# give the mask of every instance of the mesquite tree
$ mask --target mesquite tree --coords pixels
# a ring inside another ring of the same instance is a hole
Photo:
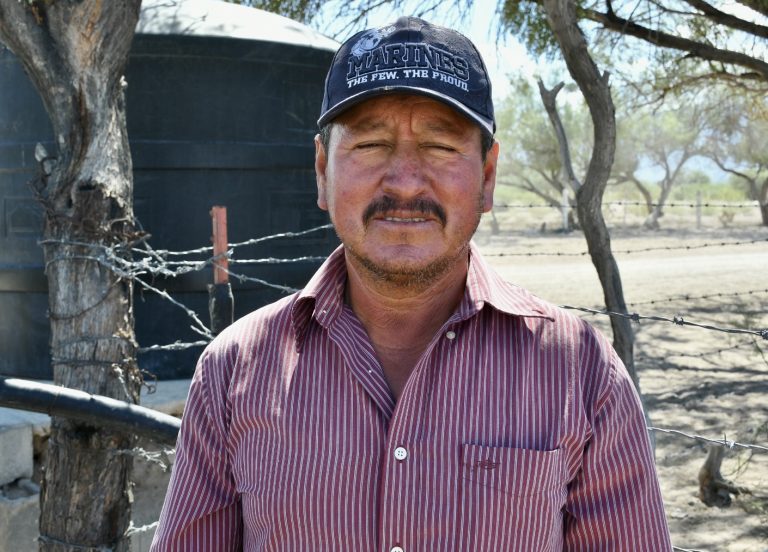
[[[105,247],[127,256],[133,239],[132,168],[125,124],[123,71],[139,14],[140,0],[103,1],[95,0],[0,0],[0,40],[16,54],[41,96],[52,123],[56,151],[46,152],[39,146],[36,153],[41,169],[34,186],[45,212],[44,253],[48,283],[54,383],[136,403],[141,379],[136,364],[136,345],[133,332],[132,285],[105,263]],[[53,416],[41,495],[40,550],[130,549],[124,534],[130,522],[130,481],[132,436]]]
[[[601,203],[613,163],[616,141],[615,111],[608,83],[608,74],[599,71],[588,51],[586,41],[578,25],[573,0],[543,0],[549,24],[559,44],[570,74],[578,85],[589,108],[593,123],[594,145],[584,182],[578,184],[568,155],[563,154],[563,162],[570,181],[575,183],[577,198],[577,210],[592,261],[602,285],[606,307],[611,311],[625,313],[626,309],[618,265],[611,251],[610,236],[602,214]],[[634,365],[634,333],[629,319],[618,317],[611,317],[614,340],[613,346],[627,367],[639,390],[638,380]],[[542,97],[550,117],[556,120],[555,96],[557,91],[547,91],[540,82]],[[568,147],[563,132],[559,139],[562,152],[568,152]]]

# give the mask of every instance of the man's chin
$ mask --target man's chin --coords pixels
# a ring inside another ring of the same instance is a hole
[[[350,253],[361,267],[376,280],[388,284],[408,288],[428,286],[438,280],[445,274],[451,270],[457,261],[458,257],[448,255],[431,260],[427,260],[423,258],[399,259],[378,259],[360,255],[352,251]]]

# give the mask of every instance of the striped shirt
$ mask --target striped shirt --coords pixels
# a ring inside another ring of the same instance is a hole
[[[334,551],[417,552],[605,550],[670,551],[671,545],[641,406],[628,374],[606,339],[585,322],[498,278],[472,245],[465,293],[459,306],[435,336],[415,366],[399,400],[395,402],[365,330],[343,299],[346,276],[343,249],[336,250],[302,291],[250,314],[223,332],[203,353],[193,378],[178,443],[177,457],[152,551]]]

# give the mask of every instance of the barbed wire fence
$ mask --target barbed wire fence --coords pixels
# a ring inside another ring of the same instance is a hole
[[[737,202],[711,201],[704,201],[700,203],[692,202],[679,202],[675,201],[662,203],[623,200],[608,201],[603,203],[603,207],[619,206],[620,207],[647,207],[698,208],[723,208],[752,209],[760,207],[759,201]],[[524,209],[539,208],[545,208],[550,209],[562,206],[548,203],[497,203],[493,207],[504,209],[511,209],[520,208]]]
[[[723,228],[732,228],[742,224],[750,224],[754,221],[760,221],[765,207],[758,201],[726,201],[704,200],[700,194],[695,201],[672,201],[661,203],[621,199],[603,201],[603,213],[610,227],[629,227],[643,225],[654,210],[658,210],[665,221],[678,226],[683,220],[688,227],[693,219],[696,229],[701,229],[715,224]],[[517,228],[525,224],[535,224],[542,231],[546,229],[556,229],[560,231],[570,231],[575,213],[575,201],[569,193],[557,200],[551,199],[545,202],[537,201],[499,202],[494,205],[494,216],[509,212],[513,213],[511,220],[504,221],[506,226]],[[519,216],[521,211],[531,211],[537,215],[532,219],[526,219]],[[494,218],[494,226],[499,229],[500,221]]]
[[[139,355],[156,351],[179,351],[207,345],[215,336],[199,314],[173,297],[164,289],[151,283],[156,277],[177,278],[183,275],[212,269],[223,255],[214,255],[212,246],[179,251],[152,248],[146,240],[132,247],[132,259],[115,247],[87,245],[95,253],[89,258],[122,278],[168,302],[187,316],[190,322],[189,328],[201,338],[193,341],[142,345],[138,350]],[[664,323],[679,327],[691,327],[712,332],[739,336],[744,342],[696,355],[713,355],[747,346],[762,350],[758,343],[768,342],[768,328],[736,328],[724,324],[704,323],[685,313],[668,314],[608,311],[600,308],[570,305],[560,307],[595,316],[628,318],[636,323]],[[291,239],[330,229],[332,225],[324,225],[300,231],[279,233],[229,244],[225,255],[230,267],[226,271],[232,279],[238,282],[252,282],[287,294],[299,291],[295,288],[246,274],[236,267],[268,265],[284,265],[302,262],[322,262],[326,256],[305,256],[290,258],[237,258],[236,253],[242,248],[280,239]],[[760,454],[768,452],[768,444],[744,443],[723,436],[719,438],[673,428],[649,426],[648,431],[707,445],[715,445],[731,450],[742,450]],[[690,303],[701,300],[768,295],[768,287],[729,293],[686,294],[628,304],[628,307],[657,307],[675,301]],[[693,245],[648,247],[613,251],[627,255],[658,251],[686,250],[751,245],[766,242],[767,239],[719,241]],[[165,471],[171,468],[175,450],[165,447],[157,452],[138,448],[120,453],[132,454]],[[484,254],[492,257],[535,256],[587,256],[588,252],[537,251],[533,252],[505,252]],[[137,536],[151,533],[158,526],[155,522],[137,527],[131,524],[125,536]],[[672,203],[667,207],[724,207],[722,203]],[[508,204],[501,207],[512,209],[553,207],[545,204]],[[755,208],[756,201],[737,205],[727,203],[728,208]],[[646,206],[645,202],[619,202],[620,205]],[[675,547],[679,551],[694,550]]]

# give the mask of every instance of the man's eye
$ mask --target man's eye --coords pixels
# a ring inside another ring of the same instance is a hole
[[[451,152],[455,152],[456,150],[457,149],[449,145],[443,144],[426,144],[426,147],[440,151]]]
[[[386,145],[384,143],[376,142],[368,142],[364,143],[361,143],[356,145],[356,149],[373,149],[381,147],[383,147]]]

